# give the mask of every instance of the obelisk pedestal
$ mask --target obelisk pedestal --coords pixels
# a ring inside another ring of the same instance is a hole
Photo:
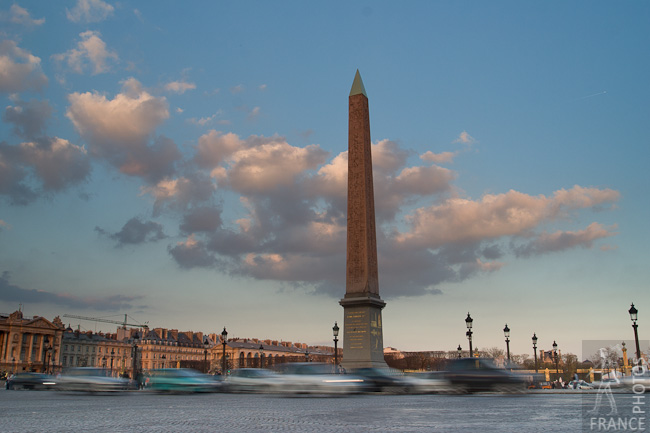
[[[383,354],[382,311],[385,305],[379,295],[372,164],[368,99],[360,75],[357,69],[349,98],[348,184],[347,247],[346,270],[346,295],[339,303],[344,309],[344,341],[342,367],[348,369],[369,367],[387,368]]]

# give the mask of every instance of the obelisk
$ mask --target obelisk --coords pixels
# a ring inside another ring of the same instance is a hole
[[[383,355],[382,310],[386,304],[379,296],[374,200],[370,130],[368,99],[358,69],[349,95],[348,169],[347,245],[346,272],[346,293],[340,304],[344,309],[344,335],[342,368],[349,369],[368,367],[387,368]]]

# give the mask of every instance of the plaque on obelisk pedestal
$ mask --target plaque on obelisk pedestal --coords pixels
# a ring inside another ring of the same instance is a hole
[[[387,368],[383,354],[382,318],[381,311],[385,305],[379,295],[372,164],[368,100],[358,69],[349,96],[348,186],[347,245],[346,274],[346,295],[339,303],[344,309],[344,334],[342,367],[349,369],[368,367]]]

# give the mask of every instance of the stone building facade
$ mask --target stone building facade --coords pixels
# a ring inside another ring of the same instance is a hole
[[[62,337],[64,332],[64,326],[58,315],[52,322],[40,316],[29,318],[24,317],[22,311],[19,310],[9,315],[0,315],[0,370],[7,372],[33,371],[38,372],[52,372],[60,368],[61,346]]]
[[[122,376],[126,375],[131,376],[131,372],[133,363],[132,352],[132,344],[127,340],[116,340],[115,335],[99,333],[74,331],[68,327],[63,335],[61,363],[61,368],[78,367],[96,367],[110,369],[114,376]]]

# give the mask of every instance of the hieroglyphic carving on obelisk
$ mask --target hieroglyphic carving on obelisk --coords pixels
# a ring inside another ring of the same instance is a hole
[[[368,99],[358,69],[349,96],[348,177],[347,253],[346,268],[346,295],[339,303],[344,307],[344,344],[342,365],[345,369],[363,367],[386,367],[383,356],[383,340],[381,310],[385,305],[379,294],[374,199],[369,113]]]

